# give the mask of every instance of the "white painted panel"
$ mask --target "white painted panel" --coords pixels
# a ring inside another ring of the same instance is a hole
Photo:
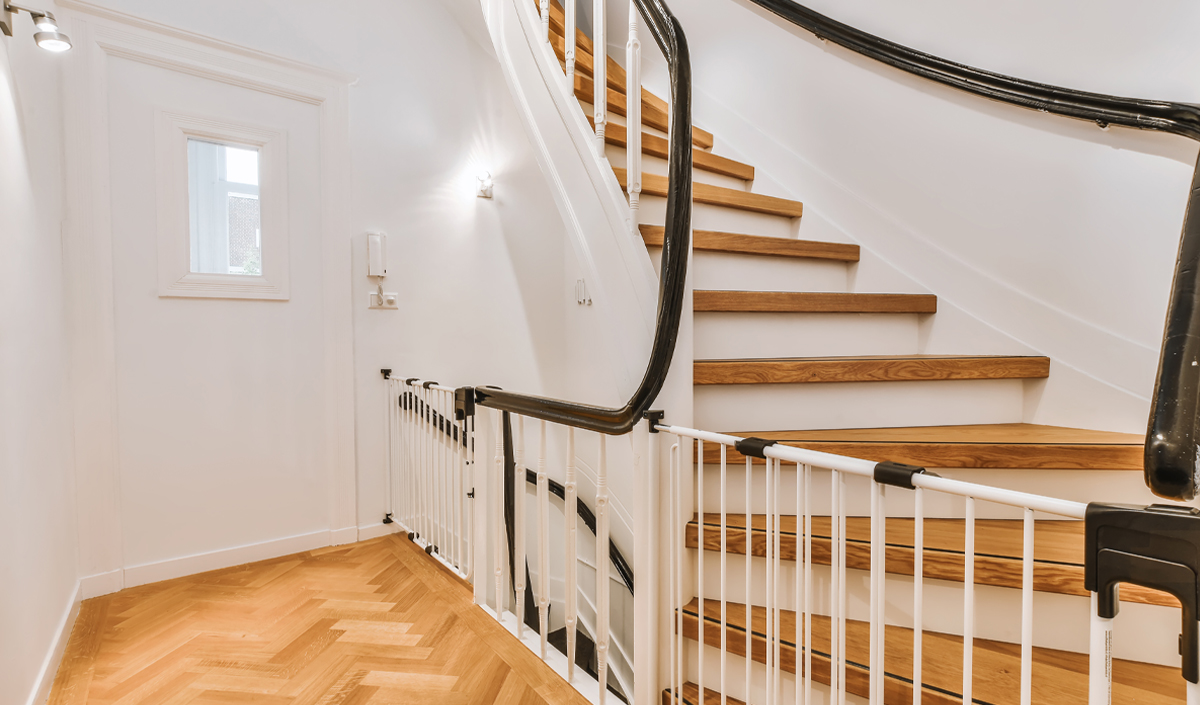
[[[113,255],[119,420],[121,500],[125,566],[134,566],[330,529],[325,422],[325,370],[322,301],[319,110],[317,106],[114,57],[108,65]],[[154,287],[156,264],[154,119],[158,109],[210,115],[230,121],[247,116],[289,134],[288,193],[291,293],[289,302],[160,299]]]
[[[694,252],[690,273],[694,289],[777,291],[841,292],[847,291],[848,276],[847,263],[841,261],[734,254],[698,250]],[[660,264],[661,248],[648,248],[657,270]]]
[[[918,351],[918,314],[736,313],[696,313],[695,328],[695,350],[698,359],[729,359],[763,357],[803,357],[857,355],[891,355],[912,354]]]

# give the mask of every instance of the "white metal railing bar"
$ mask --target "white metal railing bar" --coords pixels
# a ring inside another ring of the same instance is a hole
[[[626,119],[627,163],[627,190],[630,212],[631,232],[637,236],[638,230],[640,193],[642,189],[642,151],[641,50],[641,46],[638,34],[639,13],[634,0],[629,1],[629,26],[626,59]]]
[[[803,585],[804,595],[802,603],[798,599],[797,604],[802,604],[804,609],[803,622],[804,635],[803,639],[804,661],[803,671],[804,705],[811,705],[813,699],[812,690],[812,654],[813,650],[812,631],[813,588],[812,569],[812,527],[811,504],[811,466],[798,464],[797,469],[803,468],[803,500],[797,504],[803,507],[803,522],[802,529],[804,533],[803,569]],[[798,491],[801,485],[797,482]]]
[[[608,566],[611,558],[609,551],[609,510],[607,452],[607,437],[599,434],[599,460],[597,474],[596,517],[596,604],[596,640],[597,666],[599,689],[599,703],[604,704],[607,698],[607,682],[609,639],[609,590],[610,582],[607,568],[601,570],[600,566]],[[602,18],[597,24],[603,25]]]
[[[924,490],[918,486],[914,491],[914,572],[913,621],[913,705],[920,705],[923,692],[923,629],[924,541]]]
[[[1032,658],[1033,624],[1033,588],[1034,566],[1033,560],[1025,560],[1022,567],[1021,647],[1020,699],[1021,705],[1032,705]],[[1034,556],[1034,533],[1035,527],[1033,511],[1027,508],[1023,513],[1023,556]]]
[[[568,682],[574,681],[578,611],[578,599],[577,520],[567,520],[565,596],[565,620],[567,644],[568,674]],[[564,487],[565,493],[564,517],[577,517],[577,489],[575,459],[575,428],[568,428],[566,466]],[[574,6],[572,0],[568,0],[568,4]]]
[[[745,571],[745,609],[744,620],[749,624],[749,606],[752,587],[751,572],[749,568],[750,558],[753,554],[753,546],[752,531],[746,529],[745,548],[747,567]],[[750,508],[752,504],[752,461],[748,456],[745,461],[745,497],[746,503],[745,510],[746,522],[750,520]],[[752,659],[745,659],[745,682],[747,690],[747,702],[750,695],[749,690],[752,679]],[[745,648],[745,654],[753,654],[753,644],[752,629],[746,629]]]
[[[495,444],[494,467],[492,475],[494,483],[490,489],[490,495],[494,500],[493,512],[494,522],[502,522],[504,515],[505,468],[502,414],[495,414],[494,434]],[[497,615],[503,614],[505,606],[503,583],[503,576],[506,552],[504,543],[505,539],[503,532],[493,530],[493,560],[495,584],[495,610]]]
[[[975,587],[974,571],[975,565],[975,521],[976,515],[975,498],[968,496],[965,500],[965,521],[963,598],[963,636],[962,640],[963,656],[963,675],[962,698],[964,703],[972,703],[973,685],[973,652],[975,621],[974,597]]]
[[[720,679],[721,705],[727,705],[729,687],[728,678],[728,609],[727,588],[728,562],[727,558],[728,540],[728,521],[727,492],[721,491],[720,496],[720,584],[720,624],[721,652]],[[727,446],[720,445],[720,487],[727,487]],[[701,527],[705,526],[702,513]]]
[[[539,570],[538,607],[541,649],[541,658],[546,659],[549,635],[549,586],[550,570],[549,547],[549,486],[546,472],[547,458],[547,425],[545,419],[539,422],[539,448],[537,478],[538,516],[538,542]],[[569,515],[564,516],[568,521],[576,517]]]
[[[700,514],[698,541],[700,548],[698,552],[696,577],[697,583],[697,593],[698,615],[697,621],[698,631],[697,643],[701,645],[699,649],[700,655],[697,664],[697,684],[699,692],[700,705],[704,705],[705,698],[706,678],[705,660],[703,656],[704,647],[707,643],[705,638],[706,608],[704,585],[705,581],[705,555],[707,551],[703,550],[704,529],[703,522],[703,514],[705,507],[703,461],[704,448],[703,441],[699,441],[697,445],[696,460],[697,465],[696,482],[696,506]]]
[[[515,611],[517,619],[516,629],[518,638],[522,637],[525,624],[525,612],[526,572],[524,568],[526,564],[525,535],[525,511],[526,481],[524,459],[524,417],[517,415],[516,420],[516,427],[513,437],[513,450],[516,470],[512,477],[514,497],[515,513],[513,524],[514,534],[512,570],[515,588]]]

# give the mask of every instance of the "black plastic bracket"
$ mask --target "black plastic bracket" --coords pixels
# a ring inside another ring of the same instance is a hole
[[[466,418],[475,416],[476,399],[474,387],[460,387],[455,390],[455,416],[457,421],[464,421]]]
[[[764,451],[768,447],[777,444],[777,441],[753,437],[749,437],[735,443],[735,449],[745,456],[761,458],[766,458]]]
[[[434,381],[424,381],[421,386],[426,389],[429,389],[430,387],[438,384],[438,382]]]
[[[1114,618],[1119,608],[1117,586],[1121,583],[1129,583],[1169,593],[1180,601],[1182,608],[1182,672],[1185,679],[1193,683],[1200,683],[1200,650],[1197,645],[1200,611],[1200,509],[1182,506],[1153,505],[1147,506],[1093,504],[1088,505],[1085,517],[1085,588],[1098,594],[1098,615],[1103,618]]]
[[[386,525],[394,523],[393,516],[391,512],[386,513],[382,523]]]
[[[419,378],[409,378],[405,380],[405,384],[409,386],[413,385],[414,382],[420,381]]]
[[[392,369],[385,368],[380,370],[382,375],[384,379],[391,379]]]
[[[657,426],[661,424],[665,417],[665,412],[660,410],[648,410],[643,413],[643,417],[649,421],[649,433],[659,433]]]
[[[926,469],[921,467],[885,461],[877,464],[874,469],[874,480],[879,483],[911,490],[916,489],[911,480],[914,475],[927,473]]]

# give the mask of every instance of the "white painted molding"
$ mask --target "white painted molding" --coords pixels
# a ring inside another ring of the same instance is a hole
[[[156,113],[156,179],[158,286],[159,297],[218,298],[288,300],[290,275],[288,212],[288,155],[286,130],[215,117],[191,115],[161,110]],[[191,138],[250,146],[258,150],[260,175],[259,196],[261,228],[262,271],[260,275],[192,273],[188,143]]]
[[[112,238],[109,200],[108,59],[114,56],[317,106],[320,114],[323,361],[327,492],[330,504],[330,530],[320,533],[341,539],[358,532],[354,432],[353,343],[349,213],[350,193],[348,89],[353,77],[160,24],[77,0],[63,0],[61,17],[77,46],[67,58],[65,94],[68,216],[64,234],[64,254],[72,343],[71,376],[75,390],[74,409],[78,495],[89,499],[79,507],[80,572],[86,574],[85,593],[121,587],[175,571],[124,566],[120,502]],[[178,559],[188,566],[204,564],[193,557]]]
[[[26,702],[26,705],[41,705],[47,702],[60,664],[78,615],[83,597],[82,584],[77,580],[73,595],[60,620],[55,638],[51,644],[34,683],[34,688]]]
[[[379,523],[363,526],[359,526],[357,530],[357,541],[363,541],[400,532],[402,528],[398,522],[394,522],[390,524]]]

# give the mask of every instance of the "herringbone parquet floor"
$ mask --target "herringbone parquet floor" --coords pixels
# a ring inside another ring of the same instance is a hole
[[[393,535],[135,588],[84,602],[52,691],[50,705],[211,705],[215,704],[310,705],[587,703],[580,695],[471,602],[470,590],[404,539]]]

